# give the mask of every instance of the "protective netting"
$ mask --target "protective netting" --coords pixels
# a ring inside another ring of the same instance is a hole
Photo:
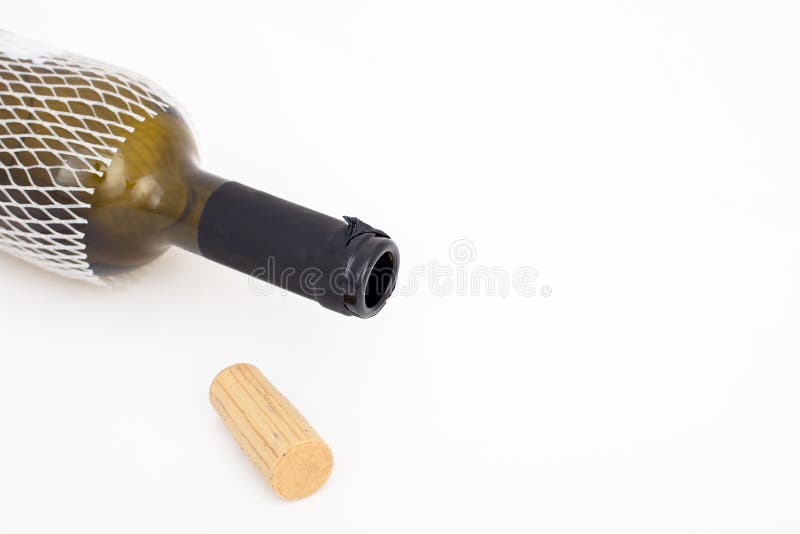
[[[47,48],[0,30],[0,249],[43,268],[73,278],[98,282],[87,260],[82,229],[94,189],[85,185],[87,175],[102,176],[120,146],[140,122],[172,107],[167,96],[153,84],[132,73],[86,58]]]

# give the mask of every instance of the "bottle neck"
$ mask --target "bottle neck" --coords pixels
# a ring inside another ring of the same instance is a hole
[[[235,182],[227,181],[198,169],[186,177],[190,192],[185,214],[172,230],[171,241],[185,249],[259,279],[318,302],[323,306],[343,314],[366,318],[375,315],[383,306],[395,287],[399,262],[399,253],[396,245],[386,234],[354,218],[337,219]]]
[[[187,198],[186,205],[183,215],[171,228],[167,237],[170,243],[196,254],[201,254],[198,242],[198,232],[202,214],[210,196],[220,187],[229,181],[195,167],[185,171],[183,177],[187,187]]]

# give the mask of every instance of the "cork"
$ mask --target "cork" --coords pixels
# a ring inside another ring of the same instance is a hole
[[[329,478],[333,465],[332,451],[293,405],[271,384],[257,368],[249,364],[242,363],[230,366],[219,373],[212,383],[210,389],[210,401],[241,448],[253,462],[263,477],[280,497],[290,500],[300,499],[316,492]]]

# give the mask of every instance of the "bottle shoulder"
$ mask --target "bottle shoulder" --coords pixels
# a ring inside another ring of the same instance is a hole
[[[186,122],[177,114],[161,113],[138,124],[119,146],[108,164],[99,168],[97,173],[86,172],[80,177],[83,185],[94,190],[87,202],[90,206],[86,214],[86,250],[89,262],[96,271],[122,271],[147,263],[160,255],[169,245],[165,235],[184,215],[190,200],[190,188],[186,178],[195,171],[197,159],[196,143]]]

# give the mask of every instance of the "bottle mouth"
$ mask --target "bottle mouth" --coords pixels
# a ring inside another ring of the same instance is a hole
[[[344,306],[352,314],[358,317],[365,318],[371,317],[378,313],[384,306],[396,287],[399,264],[399,252],[395,243],[390,239],[377,236],[370,236],[361,243],[353,257],[353,271],[356,275],[357,282],[351,293],[345,296]]]
[[[370,309],[382,305],[391,294],[396,282],[396,273],[394,255],[391,251],[387,251],[380,257],[372,268],[368,277],[367,285],[365,293],[365,306]]]

